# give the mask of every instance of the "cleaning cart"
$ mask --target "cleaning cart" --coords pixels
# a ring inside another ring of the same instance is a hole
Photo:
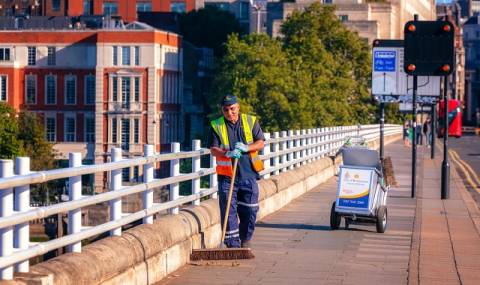
[[[376,224],[376,229],[378,233],[382,233],[386,230],[388,217],[386,203],[387,199],[388,187],[384,183],[383,171],[378,151],[369,149],[365,146],[352,145],[343,148],[341,152],[343,159],[343,163],[340,167],[339,174],[338,187],[336,199],[331,206],[330,225],[332,230],[338,229],[341,223],[342,216],[345,221],[345,227],[348,228],[350,224]]]

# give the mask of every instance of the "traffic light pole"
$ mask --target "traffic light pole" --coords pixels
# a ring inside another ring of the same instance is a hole
[[[436,104],[432,104],[431,107],[431,133],[430,131],[431,139],[431,159],[434,159],[435,157],[435,149],[436,133],[435,129],[436,127]]]
[[[385,114],[385,103],[381,102],[380,105],[380,159],[382,162],[383,164],[384,156],[384,132]]]
[[[417,101],[417,88],[418,82],[417,77],[415,74],[413,77],[413,104],[412,108],[413,118],[413,131],[412,152],[412,167],[411,182],[412,186],[411,191],[411,198],[415,198],[416,186],[416,169],[417,147],[417,142],[416,144],[417,136],[416,132],[417,122]]]
[[[444,114],[443,118],[444,122],[443,127],[444,125],[443,136],[443,157],[441,177],[441,199],[449,199],[449,191],[450,171],[450,167],[448,159],[448,136],[449,132],[448,113],[449,113],[448,108],[448,90],[447,92],[448,84],[448,76],[445,76],[444,79],[443,102],[443,114]]]

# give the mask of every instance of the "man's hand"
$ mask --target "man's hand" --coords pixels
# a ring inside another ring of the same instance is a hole
[[[240,158],[242,154],[240,150],[239,149],[235,149],[231,151],[227,151],[225,155],[226,156],[230,158],[234,158],[238,159]]]
[[[235,149],[236,149],[242,152],[249,152],[249,146],[241,142],[237,142],[235,145]]]

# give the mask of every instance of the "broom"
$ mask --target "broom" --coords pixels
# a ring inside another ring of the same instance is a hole
[[[219,248],[209,249],[200,249],[194,250],[190,256],[190,260],[194,261],[205,260],[229,260],[244,259],[248,259],[255,258],[250,248],[224,248],[224,241],[230,208],[234,185],[238,161],[235,157],[234,162],[233,173],[229,190],[224,221],[223,225],[222,234],[221,240]]]

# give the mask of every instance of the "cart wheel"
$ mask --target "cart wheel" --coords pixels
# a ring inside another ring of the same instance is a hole
[[[377,216],[376,227],[378,233],[384,233],[386,229],[387,223],[387,219],[388,215],[387,212],[387,208],[384,206],[380,206],[377,212]]]
[[[339,228],[341,221],[341,216],[335,212],[335,207],[336,203],[334,202],[333,202],[331,210],[330,221],[330,226],[332,230],[336,230]]]

